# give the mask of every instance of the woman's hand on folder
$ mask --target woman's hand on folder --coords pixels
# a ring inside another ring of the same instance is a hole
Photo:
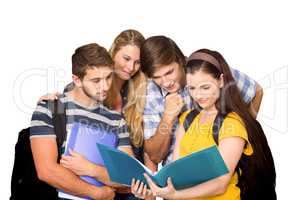
[[[176,192],[177,192],[174,187],[172,183],[170,176],[167,181],[167,186],[163,188],[161,188],[155,184],[149,176],[145,173],[144,175],[154,197],[155,196],[160,197],[164,199],[174,199],[176,196]]]
[[[151,190],[147,189],[147,185],[142,182],[139,180],[135,181],[135,179],[132,179],[131,188],[131,194],[132,192],[135,196],[136,197],[142,199],[148,199],[146,200],[154,199],[154,195],[153,197]]]

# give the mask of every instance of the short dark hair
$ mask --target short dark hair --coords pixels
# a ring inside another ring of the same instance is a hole
[[[113,61],[106,49],[96,43],[92,43],[80,47],[76,49],[74,54],[72,56],[72,73],[77,76],[81,79],[86,75],[86,70],[92,67],[114,66],[113,65]]]
[[[184,67],[185,63],[185,58],[182,52],[177,45],[173,40],[167,37],[163,36],[155,36],[148,38],[143,44],[140,52],[141,64],[141,69],[148,77],[152,77],[155,68],[160,66],[163,65],[168,65],[174,62],[178,63],[181,67]]]

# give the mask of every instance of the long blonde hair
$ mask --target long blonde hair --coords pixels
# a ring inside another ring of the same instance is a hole
[[[145,104],[145,100],[147,84],[147,80],[144,74],[139,70],[128,82],[127,102],[123,109],[125,119],[129,128],[130,136],[132,144],[136,147],[141,147],[143,144],[143,112]],[[132,45],[136,46],[140,49],[145,39],[141,33],[135,30],[130,29],[122,32],[116,37],[109,51],[110,54],[113,60],[117,52],[123,47],[127,45]],[[116,104],[116,97],[119,92],[115,84],[114,80],[108,94],[105,104],[110,108],[113,109]]]

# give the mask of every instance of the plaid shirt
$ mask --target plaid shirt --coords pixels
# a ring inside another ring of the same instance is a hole
[[[164,104],[167,93],[164,89],[161,89],[153,80],[148,80],[146,102],[143,115],[144,127],[144,139],[146,140],[150,138],[154,135],[157,128],[163,115],[164,111]],[[237,70],[230,68],[232,74],[237,84],[237,86],[241,92],[242,97],[246,103],[250,103],[254,96],[255,96],[257,83],[252,79],[245,74]],[[188,93],[188,91],[185,86],[179,92],[183,99],[185,103],[184,108],[183,106],[182,112],[187,110],[193,108],[192,100]],[[172,128],[172,132],[171,147],[166,158],[163,163],[164,164],[168,163],[172,161],[172,152],[174,148],[175,138],[175,132],[178,126],[178,118],[174,124]]]

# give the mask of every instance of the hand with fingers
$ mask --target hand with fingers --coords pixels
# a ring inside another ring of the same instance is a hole
[[[39,102],[46,100],[57,100],[59,96],[60,95],[62,95],[58,92],[53,92],[55,93],[49,93],[40,97],[38,101]]]
[[[181,111],[183,106],[184,106],[184,101],[180,94],[176,93],[170,93],[172,94],[168,94],[165,99],[164,112],[164,117],[171,120],[171,121],[177,118]]]
[[[93,199],[98,200],[113,200],[115,196],[115,189],[112,188],[108,186],[105,186],[101,187],[98,193],[94,198],[93,196]]]
[[[95,176],[94,172],[95,170],[93,169],[97,166],[95,164],[87,160],[85,157],[78,153],[70,149],[69,150],[70,156],[64,155],[61,156],[60,164],[66,168],[70,169],[72,171],[77,175],[82,176],[84,175],[93,177]]]
[[[155,196],[160,197],[164,199],[176,199],[176,194],[177,192],[173,185],[170,176],[167,181],[167,186],[163,188],[160,187],[156,185],[150,177],[146,174],[144,174],[144,175],[154,197]]]
[[[132,179],[131,188],[131,193],[135,195],[135,197],[142,199],[148,199],[146,200],[150,199],[148,200],[152,199],[155,199],[153,195],[152,194],[151,190],[147,189],[147,185],[142,182],[139,180]]]

